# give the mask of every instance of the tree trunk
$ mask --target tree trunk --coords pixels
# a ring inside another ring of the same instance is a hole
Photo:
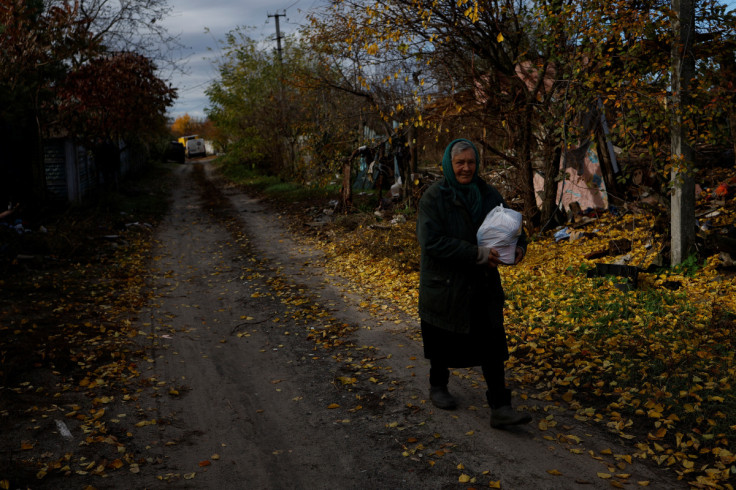
[[[343,159],[342,166],[342,171],[343,175],[342,186],[340,192],[340,209],[343,213],[347,213],[352,206],[353,199],[352,194],[352,184],[351,180],[352,172],[352,160],[358,152],[356,149],[350,156]]]
[[[403,194],[408,201],[409,206],[414,204],[414,193],[411,191],[414,186],[414,179],[411,177],[417,175],[417,145],[416,138],[417,134],[416,129],[413,125],[410,125],[407,135],[408,152],[404,152],[407,167],[406,178],[403,183]]]
[[[617,182],[612,160],[609,151],[607,139],[601,124],[596,125],[597,152],[608,198],[609,206],[613,197],[619,201],[624,201]]]
[[[417,129],[414,125],[410,125],[407,138],[408,138],[409,149],[410,155],[410,174],[417,173],[418,165],[417,142],[418,134]],[[736,128],[733,130],[736,131]]]
[[[520,169],[522,177],[522,187],[521,191],[524,204],[524,209],[523,213],[526,218],[534,221],[534,217],[539,215],[539,211],[536,202],[536,198],[534,186],[534,173],[532,161],[532,150],[531,148],[533,139],[531,118],[532,116],[532,106],[528,103],[524,110],[522,123],[521,146],[521,151],[519,156],[521,168]]]
[[[562,151],[562,147],[557,147],[551,160],[547,162],[545,170],[545,178],[544,193],[542,199],[541,220],[542,231],[545,231],[558,209],[558,203],[557,198],[559,186],[558,176],[560,175],[560,171]]]

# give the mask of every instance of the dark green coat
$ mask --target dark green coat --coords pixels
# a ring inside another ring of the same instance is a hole
[[[442,179],[428,189],[420,200],[417,222],[417,236],[421,249],[419,300],[419,314],[422,320],[438,328],[457,333],[469,333],[473,328],[490,329],[503,331],[503,312],[504,294],[498,269],[489,267],[485,264],[477,264],[478,250],[476,233],[481,223],[474,223],[466,207],[459,199],[453,198],[453,194]],[[505,204],[502,197],[495,188],[480,180],[480,187],[484,216],[492,209],[500,204]],[[526,241],[523,235],[517,244],[526,250]]]

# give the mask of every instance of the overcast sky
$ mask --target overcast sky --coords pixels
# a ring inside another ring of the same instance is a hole
[[[169,0],[174,10],[165,23],[171,35],[180,36],[180,41],[186,47],[174,57],[182,59],[181,65],[185,73],[173,73],[170,77],[171,83],[178,89],[179,97],[168,113],[174,118],[187,114],[194,117],[205,117],[204,109],[209,104],[204,92],[211,82],[217,78],[217,72],[212,62],[216,55],[219,41],[223,40],[228,32],[239,26],[254,27],[250,34],[256,40],[270,41],[276,49],[275,32],[275,19],[268,16],[286,12],[286,17],[280,17],[280,29],[283,34],[295,33],[300,24],[306,23],[306,13],[329,3],[328,0]],[[736,0],[725,0],[730,9],[736,7]]]
[[[175,118],[185,114],[195,117],[205,117],[204,109],[209,104],[204,92],[211,82],[217,78],[217,72],[212,60],[216,57],[219,41],[223,40],[228,32],[239,26],[253,27],[249,34],[256,40],[270,41],[276,49],[276,36],[275,19],[268,15],[286,13],[286,17],[279,17],[281,35],[295,33],[301,23],[306,22],[306,12],[321,5],[326,4],[324,0],[169,0],[174,10],[165,23],[171,35],[178,36],[184,47],[181,53],[176,53],[174,57],[182,60],[181,65],[184,73],[174,73],[170,75],[170,83],[179,90],[179,96],[173,107],[169,109],[169,115]]]

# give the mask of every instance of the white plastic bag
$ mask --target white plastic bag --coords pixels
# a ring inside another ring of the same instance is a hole
[[[477,232],[478,245],[498,250],[501,262],[508,264],[513,264],[515,260],[515,252],[517,242],[522,230],[522,215],[518,212],[499,205],[490,211],[485,218]]]

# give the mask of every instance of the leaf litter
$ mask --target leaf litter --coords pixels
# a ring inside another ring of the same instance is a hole
[[[698,488],[729,488],[736,469],[733,447],[736,411],[734,350],[735,288],[733,275],[722,274],[716,257],[709,257],[694,275],[683,271],[663,271],[643,275],[640,288],[623,293],[609,278],[590,279],[585,273],[595,262],[584,258],[612,239],[624,237],[632,242],[631,257],[644,269],[654,257],[649,248],[652,222],[641,216],[633,223],[605,215],[594,222],[597,231],[574,243],[555,241],[552,236],[541,236],[531,243],[525,261],[518,267],[501,269],[507,296],[506,323],[512,351],[509,374],[527,389],[521,394],[572,412],[578,421],[603,426],[633,449],[628,455],[603,454],[616,464],[600,477],[618,484],[630,483],[624,470],[635,458],[675,471],[682,480]],[[158,423],[132,410],[140,387],[162,384],[156,379],[142,379],[134,358],[146,359],[143,352],[119,348],[140,334],[131,321],[139,307],[150,298],[143,281],[150,246],[150,234],[134,229],[126,233],[127,246],[102,257],[42,270],[5,299],[0,325],[2,340],[2,390],[15,394],[15,399],[0,408],[3,418],[21,406],[36,421],[35,432],[45,429],[43,420],[62,417],[86,435],[78,450],[21,456],[19,469],[3,469],[3,478],[45,478],[49,473],[103,476],[118,469],[136,472],[149,461],[127,450],[126,442],[134,435],[117,432],[106,404],[130,405],[128,416],[138,416],[137,428]],[[386,229],[359,228],[354,234],[343,231],[318,244],[328,255],[323,265],[334,276],[350,279],[350,289],[366,299],[360,306],[370,313],[400,324],[402,314],[416,319],[418,252],[411,222]],[[279,276],[269,280],[269,292],[292,309],[316,347],[328,353],[342,344],[356,327],[340,322]],[[361,379],[375,384],[382,379],[371,356],[356,360],[338,352],[333,359],[346,365],[348,374],[336,378],[336,385],[352,391],[363,372],[371,375]],[[553,417],[538,428],[572,452],[588,454],[576,447],[586,441],[566,427],[556,427]],[[431,455],[429,466],[453,448],[430,449],[430,441],[402,448],[407,455]],[[23,311],[12,303],[28,295],[37,299],[35,308]],[[354,411],[377,402],[357,390]],[[24,452],[34,451],[33,438],[24,437]],[[406,327],[411,339],[421,340],[419,329]],[[11,352],[31,353],[23,358],[8,357]],[[399,423],[386,427],[403,430]]]

